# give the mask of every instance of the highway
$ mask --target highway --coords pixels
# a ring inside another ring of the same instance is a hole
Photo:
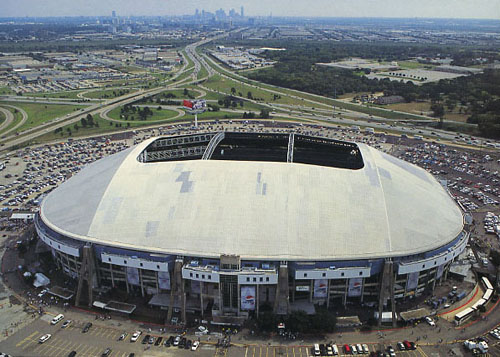
[[[77,112],[60,117],[20,133],[13,133],[21,124],[10,130],[0,140],[4,151],[61,127],[78,122],[89,114],[100,116],[104,119],[117,122],[107,115],[112,109],[152,96],[169,89],[183,89],[188,85],[192,85],[191,90],[200,92],[199,99],[209,92],[232,96],[245,101],[254,103],[277,113],[272,116],[294,120],[303,120],[327,123],[333,125],[365,126],[374,128],[379,131],[388,131],[411,135],[416,134],[440,140],[447,140],[452,141],[456,139],[457,134],[432,128],[415,128],[412,123],[408,126],[405,120],[383,118],[352,110],[341,109],[334,103],[341,102],[317,95],[260,83],[224,69],[221,65],[205,54],[201,55],[196,51],[198,47],[228,36],[230,32],[226,32],[185,46],[185,53],[194,64],[188,67],[189,62],[184,56],[184,66],[162,86],[146,90],[140,89],[134,92],[110,100],[85,102],[86,107]],[[284,97],[300,100],[301,105],[271,103],[253,100],[214,90],[203,85],[203,81],[217,74],[237,83]],[[63,104],[77,103],[60,99],[35,98],[30,101],[38,103]],[[21,98],[14,96],[5,96],[6,100],[24,102],[31,98]],[[186,77],[176,82],[177,78],[194,68],[193,73]],[[433,122],[434,118],[420,116],[424,122]],[[202,78],[198,78],[203,67],[206,71],[207,75]],[[183,116],[182,110],[177,107],[178,115],[174,118],[179,118]],[[22,110],[23,116],[23,124],[27,119],[27,114]],[[79,98],[85,97],[83,92]],[[9,124],[3,123],[4,128]]]

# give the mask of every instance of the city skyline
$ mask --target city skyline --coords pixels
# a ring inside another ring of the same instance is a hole
[[[500,19],[500,0],[482,0],[480,7],[475,0],[443,0],[438,2],[431,0],[423,0],[417,3],[408,1],[388,0],[358,0],[354,1],[342,0],[331,1],[325,0],[317,0],[313,2],[300,1],[278,0],[271,3],[260,0],[256,0],[249,3],[243,3],[239,0],[225,0],[209,1],[189,0],[184,2],[159,0],[144,0],[139,4],[130,0],[109,0],[104,2],[97,0],[76,0],[69,4],[64,0],[48,0],[42,3],[37,0],[4,0],[2,7],[2,17],[100,16],[110,16],[114,10],[118,16],[171,16],[190,15],[195,13],[196,9],[214,12],[219,9],[229,12],[231,8],[239,15],[243,5],[245,16],[266,16],[315,17],[377,17],[400,18],[461,18]]]

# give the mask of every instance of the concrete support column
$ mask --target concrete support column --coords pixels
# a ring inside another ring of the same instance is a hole
[[[330,304],[330,291],[331,279],[327,279],[327,301],[326,306],[327,304],[327,309],[329,308]]]
[[[314,284],[314,280],[310,280],[310,287],[309,302],[312,303],[313,299],[313,294]]]
[[[240,316],[241,308],[241,291],[240,287],[238,283],[236,283],[237,293],[238,298],[237,307],[237,315]],[[232,298],[232,294],[231,292],[231,296]]]
[[[204,314],[204,310],[203,293],[203,283],[204,282],[200,281],[200,297],[201,311],[201,315],[203,318]]]
[[[364,300],[364,294],[365,282],[365,278],[362,278],[362,282],[361,297],[360,303],[362,304]]]
[[[113,289],[115,287],[114,278],[112,263],[109,263],[110,271],[112,285]]]
[[[346,306],[348,292],[349,280],[350,279],[345,279],[345,291],[343,299],[343,306]]]
[[[158,271],[155,271],[155,275],[156,279],[155,284],[156,282],[156,293],[159,294],[159,288],[158,277],[158,273],[159,275]]]
[[[140,280],[141,294],[143,298],[145,296],[144,292],[144,288],[142,274],[142,269],[139,269],[139,278]]]
[[[256,287],[256,311],[258,317],[259,314],[260,297],[259,288],[259,284],[257,284]]]
[[[131,293],[130,292],[130,289],[128,281],[128,272],[125,266],[124,270],[125,274],[124,273],[126,286],[127,294]]]

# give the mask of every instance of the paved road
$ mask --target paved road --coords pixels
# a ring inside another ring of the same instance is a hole
[[[12,105],[2,104],[4,107],[8,107],[16,110],[21,113],[22,117],[21,121],[18,123],[13,127],[2,133],[2,137],[5,136],[10,133],[15,131],[25,123],[28,119],[28,115],[24,109],[17,107]],[[14,115],[9,111],[8,111],[12,116],[12,120],[14,120]],[[0,128],[1,132],[2,128]]]
[[[14,120],[14,116],[12,113],[12,112],[5,108],[0,107],[0,112],[2,112],[6,119],[5,120],[0,126],[0,132],[4,129],[8,127],[13,121]]]

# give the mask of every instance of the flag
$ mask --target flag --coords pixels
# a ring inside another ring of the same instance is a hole
[[[187,100],[183,100],[183,106],[191,109],[193,108],[193,103],[191,101]]]

